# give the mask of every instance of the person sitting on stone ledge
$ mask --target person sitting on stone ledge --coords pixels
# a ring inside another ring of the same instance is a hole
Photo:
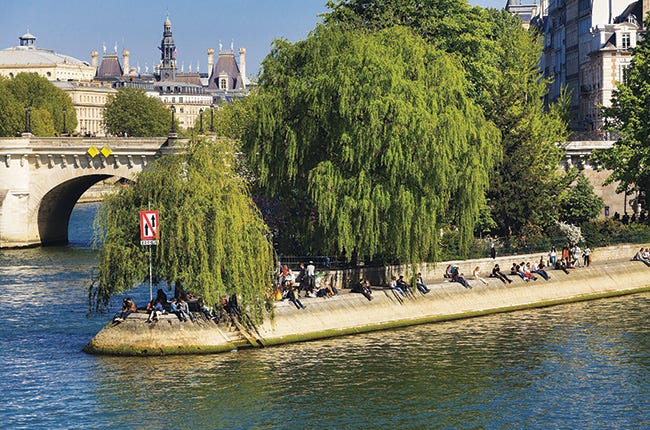
[[[464,274],[459,272],[458,268],[454,268],[456,269],[453,274],[451,281],[459,283],[468,289],[472,289],[472,287],[464,277]]]
[[[164,309],[160,299],[156,298],[149,303],[147,307],[147,312],[149,313],[149,317],[147,318],[146,322],[158,321],[160,316],[164,313]]]
[[[401,289],[397,281],[397,278],[394,276],[392,276],[391,283],[390,281],[389,288],[392,290],[402,295],[402,296],[406,296],[406,295],[405,291]]]
[[[473,278],[474,280],[478,280],[484,284],[484,285],[488,285],[488,282],[481,277],[480,274],[480,267],[478,266],[476,266],[473,271]]]
[[[444,278],[452,278],[453,274],[453,266],[450,264],[449,264],[446,269],[444,274],[443,275]]]
[[[193,323],[194,321],[194,317],[191,312],[190,312],[188,303],[182,298],[179,298],[177,302],[177,306],[180,311],[186,319],[189,318]]]
[[[351,289],[352,294],[353,293],[358,293],[364,295],[370,302],[373,298],[372,293],[372,291],[369,286],[369,281],[368,283],[361,277],[358,283],[353,285]]]
[[[495,264],[495,265],[492,270],[491,275],[491,276],[501,280],[504,284],[507,283],[512,283],[512,280],[508,278],[505,274],[503,274],[500,270],[499,264]]]
[[[175,314],[178,318],[179,320],[184,322],[187,321],[187,318],[179,308],[178,304],[178,300],[177,298],[173,298],[170,303],[170,313],[171,313]]]
[[[556,270],[561,270],[565,272],[568,276],[569,273],[567,269],[567,263],[565,259],[563,258],[556,263]]]
[[[650,267],[650,261],[644,256],[645,254],[644,248],[641,248],[635,255],[632,260],[635,261],[639,261],[643,262],[646,266]]]
[[[307,307],[306,306],[302,304],[298,297],[298,295],[297,290],[295,285],[292,281],[287,287],[287,296],[286,294],[287,299],[291,302],[299,309],[304,309]]]
[[[422,276],[420,272],[417,273],[416,282],[416,286],[419,292],[423,294],[427,294],[430,290],[428,286],[424,284],[424,282]]]
[[[539,275],[547,281],[551,278],[550,277],[547,272],[543,269],[543,262],[540,262],[539,266],[538,264],[534,262],[531,266],[531,272]],[[526,263],[529,264],[531,263]]]
[[[126,297],[128,298],[123,299],[122,309],[119,313],[114,316],[113,321],[116,322],[124,321],[131,313],[137,312],[137,307],[134,301],[130,297]]]
[[[412,294],[412,290],[410,285],[405,281],[403,275],[399,275],[399,277],[396,283],[397,283],[397,287],[407,294]]]

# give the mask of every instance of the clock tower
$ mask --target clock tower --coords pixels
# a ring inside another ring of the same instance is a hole
[[[159,48],[161,51],[161,63],[159,71],[161,81],[175,81],[176,70],[177,69],[175,57],[176,51],[171,29],[171,22],[167,16],[164,25],[163,37]]]

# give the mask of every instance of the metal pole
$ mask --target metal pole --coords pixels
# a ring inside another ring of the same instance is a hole
[[[152,245],[149,245],[149,261],[150,265],[149,270],[149,277],[150,297],[150,303],[153,299],[152,288],[152,248],[151,250]]]

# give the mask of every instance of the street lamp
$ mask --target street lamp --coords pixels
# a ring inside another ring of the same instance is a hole
[[[67,111],[68,110],[64,107],[62,111],[63,113],[63,136],[67,136],[68,135],[66,123]]]
[[[200,117],[200,128],[199,133],[202,134],[203,134],[203,124],[202,115],[204,111],[203,107],[202,109],[201,107],[199,111]]]
[[[213,103],[210,107],[211,114],[210,115],[210,132],[213,133],[214,131],[214,122],[213,118],[214,114],[214,105]]]
[[[25,133],[31,133],[31,127],[30,120],[31,108],[28,106],[26,106],[25,109]]]
[[[176,133],[175,123],[175,119],[174,119],[176,111],[176,109],[174,105],[171,105],[171,111],[172,115],[171,120],[171,126],[170,133]]]

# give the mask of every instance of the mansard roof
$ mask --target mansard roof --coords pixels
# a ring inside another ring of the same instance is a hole
[[[100,80],[121,79],[123,74],[123,70],[121,65],[119,61],[118,55],[115,51],[115,53],[105,53],[99,68],[98,69],[96,74],[96,78]]]
[[[212,89],[220,89],[219,82],[220,76],[224,75],[228,76],[226,90],[240,90],[244,88],[240,71],[234,56],[234,51],[230,50],[226,51],[220,51],[218,59],[211,72],[208,87]]]

